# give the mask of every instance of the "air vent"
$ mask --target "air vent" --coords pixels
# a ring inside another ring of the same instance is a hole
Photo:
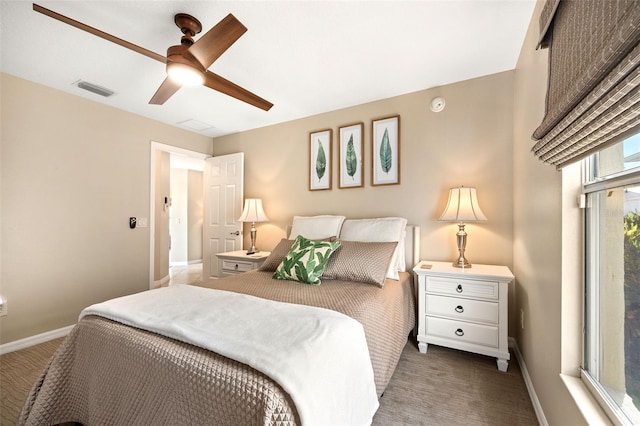
[[[195,131],[202,131],[214,128],[214,126],[195,119],[189,119],[176,123],[179,125]]]
[[[105,97],[109,97],[115,94],[115,92],[111,90],[98,85],[93,84],[82,80],[77,80],[79,81],[72,83],[80,88],[101,96]]]

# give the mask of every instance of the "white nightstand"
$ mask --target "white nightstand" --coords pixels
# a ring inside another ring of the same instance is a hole
[[[515,278],[506,266],[483,265],[473,264],[471,268],[456,268],[449,262],[422,261],[413,269],[418,277],[418,344],[420,352],[426,353],[429,343],[496,357],[498,370],[507,371],[510,356],[508,349],[508,285]]]
[[[245,272],[259,268],[270,254],[270,252],[261,251],[247,256],[245,249],[240,251],[226,252],[217,254],[219,271],[221,271],[221,276],[227,276]]]

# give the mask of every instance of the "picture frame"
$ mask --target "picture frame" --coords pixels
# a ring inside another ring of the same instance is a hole
[[[318,190],[328,190],[332,188],[332,149],[332,129],[324,129],[309,133],[309,171],[308,175],[309,181],[309,190],[313,191]]]
[[[400,136],[400,115],[396,115],[372,120],[371,140],[372,152],[371,186],[376,186],[400,184],[401,171],[400,166],[400,149],[401,145]]]
[[[339,143],[338,168],[339,188],[342,189],[364,187],[364,122],[358,122],[339,127],[338,130]]]

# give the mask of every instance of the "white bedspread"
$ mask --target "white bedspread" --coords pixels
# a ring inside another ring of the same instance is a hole
[[[175,285],[119,298],[93,305],[83,310],[80,316],[97,315],[201,347],[246,364],[271,377],[291,396],[303,425],[369,425],[378,405],[373,373],[363,328],[359,322],[343,314],[326,309],[272,301],[247,295],[186,285]]]

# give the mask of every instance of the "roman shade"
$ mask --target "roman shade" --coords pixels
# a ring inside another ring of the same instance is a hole
[[[547,0],[540,17],[540,37],[538,47],[549,47],[549,70],[545,117],[532,136],[537,142],[531,150],[541,160],[561,168],[613,143],[630,133],[640,122],[640,0]]]

